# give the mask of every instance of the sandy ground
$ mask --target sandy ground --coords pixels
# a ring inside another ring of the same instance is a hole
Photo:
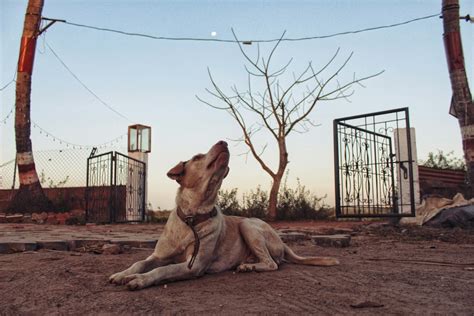
[[[335,256],[340,259],[342,265],[326,268],[284,264],[277,272],[259,273],[235,273],[231,271],[213,275],[206,275],[200,278],[155,286],[141,291],[131,292],[124,287],[108,284],[107,279],[112,273],[122,270],[134,262],[149,255],[151,249],[132,249],[120,255],[108,255],[83,252],[38,251],[4,255],[0,255],[0,315],[82,315],[217,314],[228,315],[261,314],[300,315],[382,314],[413,315],[439,314],[474,315],[474,232],[430,229],[374,228],[363,227],[353,237],[351,246],[346,248],[323,248],[306,241],[289,245],[299,254]]]

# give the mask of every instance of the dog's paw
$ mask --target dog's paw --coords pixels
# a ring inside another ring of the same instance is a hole
[[[236,270],[238,272],[250,272],[255,271],[255,266],[252,264],[242,264],[238,266]]]
[[[125,279],[127,275],[122,272],[119,272],[114,274],[109,277],[109,283],[115,284],[118,285],[122,285],[126,283],[125,280]]]
[[[138,290],[142,289],[151,285],[147,280],[147,278],[140,274],[134,274],[124,278],[126,279],[126,283],[127,289],[132,291],[134,290]]]

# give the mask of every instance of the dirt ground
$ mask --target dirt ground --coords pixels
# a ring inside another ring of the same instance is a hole
[[[340,259],[342,265],[326,268],[285,264],[276,272],[260,273],[235,273],[231,271],[191,280],[160,285],[136,292],[129,292],[125,287],[108,284],[107,279],[113,273],[124,269],[134,262],[149,255],[151,249],[132,249],[120,255],[51,251],[27,252],[0,256],[0,315],[28,314],[32,315],[85,314],[115,315],[152,314],[221,314],[230,315],[253,314],[313,314],[324,315],[379,314],[416,315],[435,314],[474,315],[474,231],[382,227],[372,228],[365,226],[354,233],[350,248],[323,248],[306,241],[289,245],[299,254],[335,256]]]

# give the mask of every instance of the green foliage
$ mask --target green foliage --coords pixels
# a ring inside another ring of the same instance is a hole
[[[42,170],[39,177],[40,182],[43,187],[46,183],[47,184],[49,188],[57,188],[61,187],[65,185],[69,179],[69,175],[67,175],[64,179],[60,181],[55,184],[53,180],[49,177],[46,177],[44,170]]]
[[[287,187],[286,179],[280,191],[277,207],[277,219],[284,220],[309,219],[326,219],[330,216],[330,212],[328,208],[324,203],[323,200],[326,196],[318,197],[310,192],[305,186],[301,184],[299,179],[297,179],[297,187],[294,189]]]
[[[426,167],[441,169],[462,170],[466,170],[465,160],[457,157],[453,157],[454,153],[453,151],[449,152],[445,154],[443,151],[438,149],[437,153],[429,152],[427,161],[420,160],[419,164]]]
[[[239,203],[237,197],[238,188],[234,188],[229,191],[227,190],[221,190],[218,192],[219,206],[224,214],[229,215],[238,215],[236,216],[242,215],[242,208]]]
[[[287,186],[285,178],[285,183],[283,184],[279,194],[279,198],[277,206],[277,219],[282,220],[313,219],[326,219],[330,216],[331,212],[323,202],[324,197],[318,197],[309,191],[305,186],[301,184],[299,180],[296,188],[292,189]],[[218,204],[224,214],[250,217],[265,218],[267,212],[269,196],[268,191],[262,190],[259,185],[255,190],[251,190],[248,194],[243,194],[242,205],[238,199],[238,189],[234,188],[230,190],[220,190]]]
[[[260,186],[258,186],[255,191],[251,190],[248,194],[243,194],[243,216],[261,218],[265,218],[268,206],[268,194],[266,191],[262,190]]]

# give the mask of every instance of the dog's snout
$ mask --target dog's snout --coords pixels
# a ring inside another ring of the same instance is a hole
[[[222,141],[220,141],[216,144],[219,145],[227,147],[228,146],[227,142],[220,140]]]

